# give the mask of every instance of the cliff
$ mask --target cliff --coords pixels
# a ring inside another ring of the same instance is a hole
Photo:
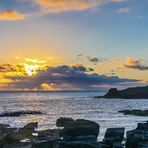
[[[98,96],[95,98],[116,98],[131,99],[148,99],[148,86],[143,86],[145,87],[133,87],[122,90],[118,90],[117,88],[111,88],[108,92],[108,93],[103,96]]]

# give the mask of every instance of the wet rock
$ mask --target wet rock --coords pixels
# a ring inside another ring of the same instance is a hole
[[[128,131],[127,134],[126,147],[129,148],[139,148],[142,143],[146,144],[144,145],[148,147],[147,143],[148,141],[148,123],[139,123],[137,128],[134,130]]]
[[[7,128],[11,126],[7,124],[1,124],[0,122],[0,129]]]
[[[45,140],[41,140],[43,141],[35,141],[31,148],[50,148],[48,146],[48,142]]]
[[[38,138],[41,139],[45,139],[49,137],[52,137],[60,139],[60,135],[59,137],[60,133],[61,130],[59,129],[47,129],[49,130],[39,131],[38,132]]]
[[[73,142],[62,142],[59,144],[59,148],[104,148],[106,147],[101,147],[101,145],[100,144],[96,142],[97,143],[90,143],[86,141],[87,142],[80,142],[76,141],[78,142],[75,141]]]
[[[122,144],[119,142],[114,142],[113,144],[113,148],[123,148]]]
[[[32,134],[32,133],[36,130],[34,129],[38,127],[38,123],[36,122],[31,122],[33,123],[29,123],[22,128],[18,129],[18,131],[15,135],[15,138],[16,136],[19,140],[28,139],[33,140],[34,138]]]
[[[143,116],[148,116],[148,110],[122,110],[120,111],[119,112],[119,113],[123,113],[125,115],[130,115]]]
[[[114,138],[115,142],[116,141],[122,142],[124,137],[124,132],[125,128],[109,128],[106,130],[105,137],[106,138]]]
[[[68,141],[81,141],[85,142],[83,141],[91,142],[95,142],[96,141],[96,137],[92,135],[87,135],[89,136],[72,136],[74,137],[71,136],[67,137],[69,136],[63,138],[65,139],[63,140]]]
[[[38,127],[38,123],[36,122],[32,122],[30,123],[29,123],[22,128],[26,129],[30,129],[33,130]]]
[[[148,148],[148,142],[142,142],[144,143],[140,143],[138,146],[138,148]]]
[[[75,121],[71,118],[59,118],[58,120],[57,118],[56,125],[58,127],[64,127],[66,123]]]
[[[148,131],[148,122],[144,123],[138,123],[138,125],[136,129],[137,130],[143,130]]]
[[[16,117],[24,115],[37,115],[44,114],[38,111],[31,111],[27,110],[29,111],[19,111],[9,112],[5,112],[0,114],[0,117]]]
[[[62,141],[59,142],[59,148],[101,148],[100,146],[101,144],[96,142],[98,134],[99,134],[99,125],[96,123],[92,121],[80,119],[76,119],[78,120],[67,122],[65,123],[64,128],[60,133],[60,136],[63,137]]]
[[[4,144],[2,148],[31,148],[33,146],[30,144]]]
[[[37,140],[33,143],[32,148],[58,148],[58,139],[57,139],[53,137],[46,137],[46,140]]]
[[[80,119],[77,120],[74,120],[76,121],[66,123],[63,130],[61,131],[60,135],[63,137],[72,136],[70,137],[79,136],[85,136],[92,135],[96,137],[96,139],[99,133],[99,125],[96,123],[92,121]]]
[[[9,134],[5,135],[6,136],[2,139],[2,143],[13,144],[19,143],[20,141],[20,140],[16,138],[18,137],[16,137],[12,134]]]
[[[7,126],[5,126],[2,128],[1,126],[0,131],[0,140],[3,141],[4,140],[6,135],[10,135],[12,133],[16,133],[17,131],[17,129],[15,128],[11,128]]]
[[[126,129],[122,128],[108,128],[106,131],[103,141],[104,144],[108,145],[112,148],[122,148],[121,142],[123,141],[124,137],[124,130]]]

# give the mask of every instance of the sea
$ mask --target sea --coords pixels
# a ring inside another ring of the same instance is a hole
[[[38,122],[39,124],[38,130],[43,130],[51,128],[56,128],[55,124],[57,119],[61,117],[69,117],[75,119],[86,119],[94,121],[100,124],[100,133],[98,138],[100,141],[103,137],[106,129],[112,127],[125,127],[126,131],[136,128],[138,122],[143,122],[148,121],[148,117],[140,117],[132,115],[123,115],[122,113],[118,113],[119,110],[131,109],[148,109],[148,100],[144,99],[115,99],[93,98],[96,96],[102,95],[105,93],[100,91],[93,92],[91,91],[83,92],[73,91],[63,92],[58,92],[0,92],[0,113],[6,112],[19,111],[24,111],[29,110],[42,112],[44,114],[38,115],[25,115],[18,117],[0,117],[0,123],[9,124],[13,127],[19,128],[30,122]]]

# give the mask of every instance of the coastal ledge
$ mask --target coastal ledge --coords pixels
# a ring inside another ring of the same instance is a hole
[[[114,128],[108,128],[105,133],[103,140],[99,142],[97,140],[98,135],[99,135],[100,126],[97,122],[81,119],[74,120],[70,118],[59,118],[57,121],[56,125],[61,128],[54,129],[50,129],[43,131],[36,131],[37,126],[38,128],[38,123],[30,123],[20,129],[12,128],[11,129],[9,125],[1,124],[0,125],[0,148],[148,148],[148,122],[144,123],[139,123],[136,129],[129,131],[127,131],[126,136],[127,137],[125,140],[124,133],[125,129],[124,127]],[[124,142],[126,144],[123,144],[123,140]]]
[[[112,99],[114,98],[129,99],[148,99],[148,86],[143,86],[145,87],[133,87],[122,90],[118,90],[117,88],[112,88],[103,96],[97,96],[94,98],[108,98]]]
[[[129,115],[142,116],[148,116],[148,110],[140,110],[137,109],[133,110],[122,110],[117,112],[122,113],[125,115]]]

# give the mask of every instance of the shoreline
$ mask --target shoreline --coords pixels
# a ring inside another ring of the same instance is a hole
[[[100,132],[100,125],[97,123],[93,121],[81,119],[77,119],[75,120],[71,118],[59,118],[56,122],[56,126],[60,128],[53,129],[49,129],[41,131],[37,131],[36,128],[38,127],[38,123],[37,122],[33,123],[29,123],[22,128],[16,129],[17,128],[12,128],[8,125],[2,124],[0,124],[0,147],[3,148],[7,148],[8,146],[12,148],[14,147],[17,148],[74,148],[82,148],[82,146],[90,148],[142,148],[144,148],[139,145],[144,145],[148,146],[146,133],[148,132],[148,121],[144,123],[138,123],[137,128],[126,132],[126,135],[127,139],[124,138],[125,127],[107,128],[104,137],[102,141],[98,141],[97,138]],[[140,142],[133,138],[136,133],[137,135],[137,131],[140,138]],[[129,144],[129,141],[133,142]],[[133,147],[133,145],[136,145],[136,147]],[[125,141],[125,146],[124,144]]]

